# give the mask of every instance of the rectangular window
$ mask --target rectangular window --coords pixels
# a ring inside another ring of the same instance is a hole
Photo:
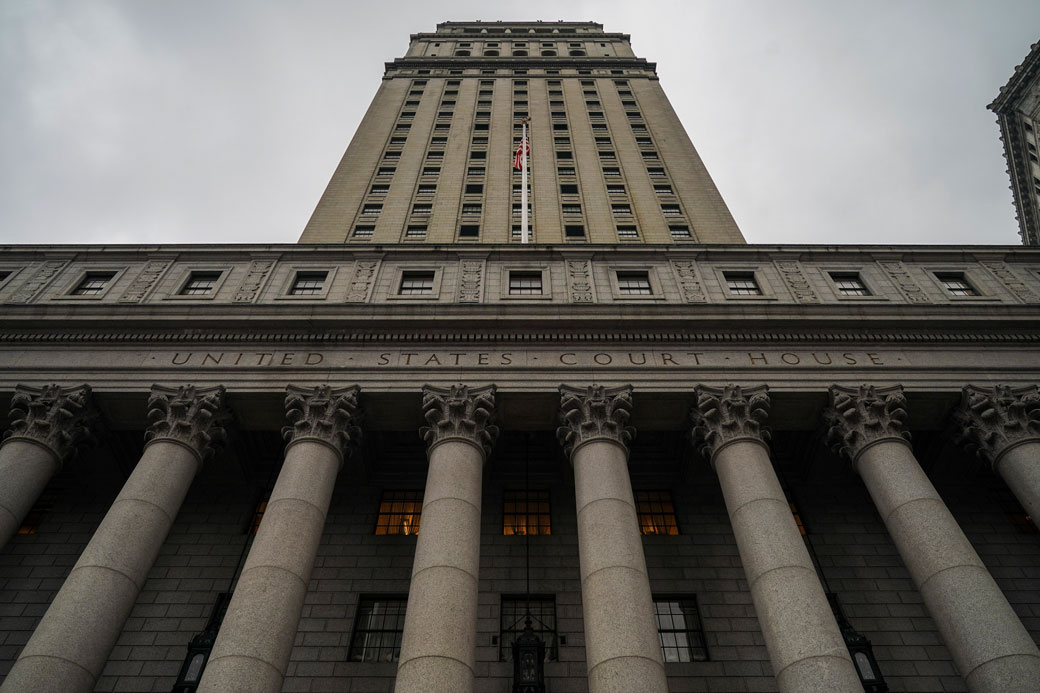
[[[466,185],[464,190],[465,194],[476,194],[478,195],[483,193],[483,184],[477,183],[466,184]]]
[[[606,186],[608,195],[626,195],[626,190],[624,185],[610,184]]]
[[[115,276],[116,272],[87,272],[83,278],[71,293],[78,296],[91,296],[103,293],[107,285]]]
[[[465,225],[460,225],[459,236],[461,238],[475,238],[479,237],[479,225]]]
[[[361,662],[386,662],[390,663],[399,661],[407,601],[407,597],[369,597],[361,596],[359,603],[348,657],[350,661]]]
[[[603,174],[605,178],[618,178],[621,176],[620,169],[612,167],[603,168]]]
[[[367,204],[363,206],[361,214],[366,215],[377,215],[381,213],[382,205],[380,204]]]
[[[571,177],[575,176],[575,169],[571,167],[559,167],[558,170],[558,175],[562,177]]]
[[[572,151],[557,151],[555,152],[557,160],[570,160],[574,157]]]
[[[550,495],[548,490],[506,490],[504,494],[503,535],[509,536],[540,535],[551,535]],[[541,272],[510,272],[510,294],[518,293],[541,294]],[[514,277],[518,278],[521,292],[513,292]],[[524,280],[525,276],[532,281]],[[536,291],[529,291],[533,287]]]
[[[319,272],[309,272],[301,271],[296,273],[293,283],[289,291],[289,295],[319,295],[323,292],[324,284],[327,278],[328,273],[323,271]]]
[[[430,204],[416,203],[418,204],[414,204],[411,213],[415,216],[429,216],[432,211],[432,205]]]
[[[402,145],[406,143],[407,137],[391,137],[390,142],[391,145]]]
[[[709,659],[699,612],[695,595],[679,597],[654,597],[654,609],[658,627],[662,656],[664,662],[680,662],[705,661]]]
[[[656,194],[661,196],[668,195],[673,195],[673,188],[669,185],[656,184],[653,186]]]
[[[417,195],[422,196],[428,196],[436,194],[436,185],[419,185],[417,188]]]
[[[482,146],[488,144],[488,137],[484,136],[476,136],[472,138],[472,144],[475,145]]]
[[[630,240],[638,238],[637,226],[627,225],[622,225],[617,227],[618,235],[620,239]]]
[[[387,177],[392,176],[395,172],[395,168],[389,167],[380,167],[377,171],[377,176],[382,177]]]
[[[418,239],[425,238],[427,231],[427,227],[423,225],[409,225],[406,230],[405,238],[410,239]]]
[[[565,215],[581,215],[581,204],[562,204],[562,213]]]
[[[643,490],[634,492],[637,514],[642,535],[678,535],[679,531],[671,491],[652,491]]]
[[[724,272],[723,275],[730,293],[736,295],[761,295],[762,293],[753,272]]]
[[[612,204],[611,206],[612,214],[615,216],[630,216],[632,213],[631,208],[629,204]]]
[[[362,239],[370,238],[374,235],[374,225],[359,225],[354,228],[353,238]]]
[[[432,167],[424,167],[422,174],[425,177],[435,177],[439,176],[440,168]]]
[[[380,502],[375,531],[375,535],[414,535],[419,533],[423,498],[423,490],[384,490]]]
[[[565,237],[569,239],[585,238],[585,230],[583,225],[565,225]]]
[[[691,236],[689,227],[685,225],[671,225],[668,227],[672,238],[675,239],[689,239]]]
[[[509,271],[509,295],[542,295],[542,273],[538,271]],[[509,502],[510,495],[523,492],[507,492],[506,503],[506,524],[507,530],[504,534],[521,533],[508,531],[510,518]],[[548,513],[548,492],[545,492],[545,512]],[[533,534],[541,533],[532,530]],[[522,512],[519,508],[515,512]],[[545,521],[548,523],[548,516]]]
[[[471,151],[469,156],[470,160],[483,160],[487,158],[487,151]]]
[[[435,273],[432,271],[404,271],[401,276],[401,280],[398,295],[431,295],[433,291]]]
[[[198,295],[208,295],[213,291],[222,273],[218,271],[200,271],[198,272],[192,272],[184,286],[179,293],[179,295],[191,296]]]
[[[857,273],[843,273],[831,272],[830,276],[840,294],[844,296],[871,296],[870,292],[862,281]]]
[[[467,171],[467,175],[471,177],[480,177],[484,176],[485,172],[485,168],[481,167],[469,167]]]
[[[675,204],[662,204],[661,207],[662,213],[666,216],[681,216],[681,210],[679,205]]]
[[[970,284],[962,273],[936,273],[935,276],[949,293],[954,296],[977,296],[979,295],[975,288]]]
[[[464,204],[462,207],[462,215],[477,215],[481,214],[482,205],[478,204]]]
[[[391,162],[395,162],[400,159],[401,153],[400,151],[387,151],[384,155],[384,160]]]
[[[561,195],[578,195],[578,186],[575,184],[560,184],[560,191]]]
[[[652,295],[653,293],[648,271],[619,271],[616,271],[616,279],[619,293],[623,295]]]
[[[510,596],[502,595],[501,607],[500,656],[501,661],[512,661],[512,644],[524,631],[528,612],[531,617],[532,630],[539,636],[546,645],[545,654],[547,660],[556,660],[558,656],[556,625],[555,598],[551,596]]]
[[[427,160],[438,161],[443,160],[444,155],[444,151],[429,151],[426,156]]]

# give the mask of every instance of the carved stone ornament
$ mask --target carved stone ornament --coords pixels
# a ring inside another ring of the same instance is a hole
[[[594,385],[583,388],[561,385],[559,391],[561,396],[560,413],[561,426],[557,430],[557,437],[569,458],[576,446],[591,440],[603,438],[618,442],[627,448],[629,442],[635,437],[636,429],[628,424],[632,410],[632,385],[609,388]]]
[[[223,386],[200,388],[190,385],[175,388],[153,385],[148,403],[148,415],[149,426],[145,433],[145,445],[162,440],[173,440],[193,449],[203,461],[215,451],[226,439],[225,425],[229,417],[224,405],[225,390]]]
[[[495,403],[496,385],[490,385],[474,388],[460,384],[444,388],[427,385],[423,387],[423,415],[429,425],[421,428],[420,433],[428,448],[446,439],[461,438],[477,444],[484,450],[485,455],[489,454],[499,432],[498,427],[491,424],[495,414]]]
[[[1036,385],[1019,388],[1000,385],[990,388],[982,388],[969,385],[963,388],[961,407],[954,412],[954,420],[960,428],[957,441],[976,451],[981,457],[993,464],[1008,447],[1028,440],[1040,441],[1040,388]]]
[[[710,460],[719,449],[730,442],[742,439],[751,439],[767,443],[771,434],[764,424],[768,417],[770,406],[767,385],[748,387],[729,384],[721,388],[698,386],[695,391],[697,400],[691,411],[693,443],[699,446],[704,457]]]
[[[317,438],[338,450],[344,459],[348,458],[361,438],[361,430],[357,424],[360,420],[360,410],[358,402],[359,386],[353,386],[333,389],[328,384],[309,388],[290,385],[286,388],[285,410],[290,425],[282,428],[282,435],[288,444],[301,438]]]
[[[92,391],[89,385],[67,388],[53,384],[38,388],[18,385],[11,401],[9,429],[4,433],[3,439],[30,439],[49,448],[59,461],[74,456],[78,448],[94,441],[94,431],[99,415],[93,401]]]
[[[909,443],[911,436],[906,427],[907,412],[903,388],[899,385],[881,388],[865,385],[854,388],[834,385],[829,390],[832,404],[824,413],[824,421],[828,428],[828,441],[835,450],[854,460],[866,446],[885,439]]]

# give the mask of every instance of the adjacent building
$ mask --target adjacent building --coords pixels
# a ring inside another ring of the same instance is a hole
[[[0,248],[0,404],[9,420],[0,456],[0,691],[24,691],[679,692],[690,691],[1034,691],[1040,684],[1040,248],[994,247],[747,245],[645,60],[634,56],[627,36],[578,22],[449,22],[413,37],[406,56],[388,64],[383,84],[297,245],[9,246]],[[521,243],[520,182],[512,161],[525,118],[530,118],[532,243]]]

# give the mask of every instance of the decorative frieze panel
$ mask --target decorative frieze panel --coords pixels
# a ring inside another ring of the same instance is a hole
[[[1025,303],[1035,303],[1040,302],[1040,298],[1010,269],[1006,263],[998,261],[984,261],[980,263],[994,275],[1007,290],[1019,300]]]
[[[482,301],[483,291],[483,280],[485,273],[485,261],[481,259],[464,259],[460,261],[458,282],[457,299],[458,303],[478,303]]]
[[[775,261],[775,265],[780,275],[798,303],[820,303],[819,298],[805,274],[800,263],[796,261]]]
[[[574,303],[593,303],[594,299],[591,264],[590,260],[584,259],[580,260],[566,260],[569,302]]]
[[[232,300],[236,303],[251,303],[256,299],[275,265],[275,260],[262,260],[251,262],[243,279]]]
[[[369,302],[380,261],[373,259],[360,259],[355,262],[354,271],[349,284],[346,301],[360,303]]]
[[[899,261],[878,261],[878,265],[882,268],[906,300],[911,303],[924,304],[932,302],[924,291],[913,279],[904,263]]]
[[[159,260],[148,262],[119,299],[120,303],[136,303],[143,300],[170,266],[171,260]]]
[[[676,277],[680,292],[684,301],[688,303],[705,303],[707,299],[700,279],[696,262],[692,260],[671,260],[671,266]]]
[[[36,270],[15,292],[7,301],[13,303],[27,303],[33,299],[68,263],[64,261],[55,260],[43,262]]]

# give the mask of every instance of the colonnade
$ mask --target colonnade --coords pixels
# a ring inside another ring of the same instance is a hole
[[[155,386],[149,399],[146,450],[0,688],[5,693],[90,691],[100,674],[197,471],[224,436],[224,389]],[[966,683],[971,691],[1034,691],[1040,681],[1040,652],[919,465],[909,446],[903,388],[832,387],[824,418],[831,440],[859,473]],[[693,437],[716,472],[780,691],[858,691],[862,686],[770,461],[766,423],[770,407],[766,386],[697,387],[691,423]],[[359,436],[358,387],[288,387],[285,459],[204,674],[199,691],[280,691],[337,474]],[[589,686],[591,693],[666,692],[667,685],[628,467],[632,387],[561,387],[559,439],[574,469],[582,598]],[[424,387],[423,407],[429,467],[396,683],[396,693],[439,691],[465,692],[474,690],[483,465],[497,437],[495,386]],[[12,404],[12,425],[0,447],[0,541],[7,542],[51,477],[89,434],[97,418],[89,387],[19,388]],[[964,442],[986,457],[1037,522],[1040,508],[1040,389],[967,387],[955,415]]]

